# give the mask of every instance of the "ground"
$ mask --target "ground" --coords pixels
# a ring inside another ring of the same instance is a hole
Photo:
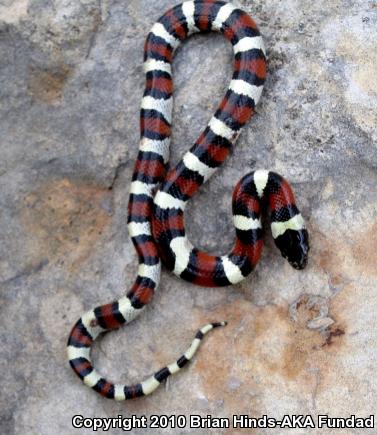
[[[377,83],[376,74],[377,2],[372,0],[299,1],[245,0],[236,2],[254,17],[265,39],[270,71],[257,113],[244,130],[230,158],[191,202],[186,217],[190,240],[211,253],[225,254],[232,244],[231,193],[240,176],[256,168],[274,169],[291,181],[310,233],[311,247],[309,264],[304,271],[293,270],[274,247],[267,227],[266,246],[256,271],[239,285],[217,289],[201,288],[182,281],[164,269],[159,291],[146,311],[133,323],[104,337],[93,350],[97,367],[113,381],[136,382],[176,358],[191,341],[194,331],[208,321],[228,319],[228,326],[209,335],[192,364],[148,398],[122,403],[105,400],[81,384],[67,364],[65,344],[71,327],[84,311],[123,295],[136,275],[137,259],[127,232],[126,217],[131,174],[138,147],[138,112],[144,84],[142,68],[143,42],[150,27],[167,8],[175,4],[173,0],[3,0],[0,4],[0,152],[0,218],[1,342],[2,392],[0,402],[2,433],[73,434],[72,416],[101,417],[162,414],[196,414],[224,417],[240,414],[281,418],[285,414],[328,414],[332,416],[368,416],[375,413],[377,402],[376,361],[377,207]],[[175,102],[173,124],[172,163],[192,145],[216,108],[230,81],[232,70],[232,47],[219,35],[194,36],[177,51],[174,66]],[[275,429],[274,434],[351,433],[350,428],[340,431]],[[206,433],[188,429],[160,429],[153,433]]]

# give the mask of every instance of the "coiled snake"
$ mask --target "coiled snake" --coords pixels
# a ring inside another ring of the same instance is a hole
[[[208,324],[199,330],[188,350],[175,362],[161,369],[145,381],[132,386],[114,384],[105,379],[94,369],[90,357],[90,349],[95,339],[103,332],[116,329],[134,319],[150,301],[159,283],[162,262],[179,277],[202,286],[225,286],[241,282],[253,269],[259,260],[263,244],[261,217],[262,206],[266,204],[270,212],[272,235],[277,246],[293,267],[301,270],[306,265],[309,246],[304,221],[296,206],[292,190],[288,183],[278,174],[264,170],[258,170],[243,177],[234,190],[232,202],[236,241],[230,253],[224,256],[213,256],[201,251],[193,246],[185,235],[184,211],[188,201],[225,160],[238,137],[241,129],[254,113],[255,107],[261,95],[266,74],[266,60],[263,42],[255,22],[243,11],[230,3],[214,0],[186,1],[166,12],[153,27],[145,42],[144,61],[146,85],[141,107],[141,140],[132,180],[128,210],[128,229],[139,258],[139,266],[136,281],[127,295],[110,304],[99,306],[83,315],[74,326],[68,339],[68,357],[71,366],[84,383],[105,397],[123,400],[150,394],[169,376],[177,372],[192,358],[205,334],[217,326],[224,326],[225,322]],[[197,141],[176,166],[167,172],[171,127],[173,82],[171,65],[174,51],[191,33],[219,31],[232,43],[234,52],[234,73],[227,92],[218,109]]]

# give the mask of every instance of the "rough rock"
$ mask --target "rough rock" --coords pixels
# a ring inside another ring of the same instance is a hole
[[[137,261],[126,229],[126,211],[131,174],[138,144],[138,111],[143,90],[142,55],[144,38],[155,20],[176,1],[168,0],[6,0],[0,3],[0,151],[0,219],[1,343],[2,390],[0,405],[2,433],[69,434],[78,432],[70,426],[73,415],[104,417],[162,414],[197,414],[224,417],[240,414],[281,418],[285,414],[369,415],[375,413],[377,401],[376,352],[377,170],[377,88],[376,75],[377,3],[373,0],[296,1],[248,0],[238,1],[255,19],[264,35],[269,59],[269,75],[257,114],[244,130],[230,159],[191,202],[186,218],[191,241],[210,252],[225,253],[233,241],[230,207],[232,189],[242,174],[256,168],[272,168],[291,180],[311,234],[310,264],[302,273],[292,269],[277,252],[266,230],[266,246],[258,269],[240,285],[218,289],[205,289],[183,282],[164,270],[159,293],[140,318],[128,326],[101,339],[93,355],[100,370],[115,381],[138,381],[177,357],[184,350],[198,327],[211,320],[228,320],[229,326],[210,335],[191,365],[148,398],[119,404],[103,399],[82,385],[67,365],[65,345],[71,326],[85,310],[123,295],[135,276]],[[231,75],[232,48],[220,35],[194,36],[178,50],[174,62],[175,98],[172,158],[173,163],[195,141],[227,88]],[[160,429],[154,433],[201,433],[188,429]],[[279,429],[273,433],[289,434],[291,429]],[[294,433],[324,433],[322,429]]]

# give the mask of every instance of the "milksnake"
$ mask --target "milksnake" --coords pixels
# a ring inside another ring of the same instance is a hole
[[[110,304],[99,306],[83,315],[74,326],[68,339],[68,358],[72,368],[85,384],[104,396],[118,400],[130,399],[150,394],[169,376],[177,372],[193,357],[204,335],[215,327],[224,326],[226,322],[211,323],[200,329],[188,350],[175,362],[163,368],[143,382],[130,386],[112,383],[105,379],[94,369],[90,357],[91,345],[102,332],[116,329],[134,319],[150,301],[158,285],[161,271],[161,261],[178,276],[195,284],[214,287],[235,284],[244,279],[255,267],[260,257],[263,244],[261,214],[266,205],[270,212],[272,235],[283,256],[297,269],[305,268],[309,248],[308,235],[303,218],[297,208],[291,187],[282,177],[273,172],[258,170],[244,176],[234,190],[232,202],[236,241],[230,254],[222,256],[210,255],[194,247],[185,234],[184,211],[188,201],[225,160],[240,134],[241,129],[254,113],[256,105],[261,95],[266,74],[266,61],[264,44],[254,21],[243,11],[230,3],[215,0],[185,1],[165,13],[152,28],[145,43],[144,62],[146,85],[141,106],[141,141],[132,179],[128,209],[128,229],[139,258],[138,274],[135,283],[127,295]],[[174,168],[168,170],[173,98],[172,64],[173,54],[178,45],[192,33],[219,31],[232,43],[234,52],[234,73],[227,92],[218,109],[197,141]]]

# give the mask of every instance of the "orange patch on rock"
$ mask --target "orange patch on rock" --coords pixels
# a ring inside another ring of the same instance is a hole
[[[204,343],[195,365],[196,369],[202,377],[202,388],[208,398],[223,397],[226,402],[228,396],[233,408],[238,401],[240,413],[247,413],[253,408],[253,415],[258,415],[261,401],[260,397],[270,390],[276,391],[284,387],[287,391],[300,389],[300,393],[311,395],[317,383],[316,374],[318,370],[326,371],[329,358],[333,357],[333,352],[329,352],[328,347],[333,343],[341,346],[345,329],[335,323],[329,330],[321,331],[308,329],[307,322],[318,316],[319,312],[304,301],[297,305],[297,320],[291,319],[287,306],[271,305],[259,308],[245,300],[238,300],[229,305],[218,309],[211,317],[216,320],[228,320],[228,326],[213,333],[208,340],[208,344]],[[234,388],[230,383],[233,378],[238,380],[238,385]],[[201,322],[208,320],[208,315],[201,315]]]
[[[112,201],[112,193],[108,189],[82,183],[77,183],[67,179],[63,179],[46,183],[37,190],[27,195],[23,200],[23,208],[21,214],[21,221],[27,232],[33,236],[33,240],[28,247],[31,256],[35,257],[47,258],[60,264],[67,264],[73,268],[77,267],[90,256],[96,243],[100,238],[105,228],[112,218],[103,205],[107,201]]]
[[[42,69],[36,66],[32,66],[29,68],[28,91],[34,100],[45,103],[51,104],[61,99],[65,84],[71,72],[71,68],[68,65],[62,64],[57,67],[50,69]]]
[[[359,234],[355,241],[355,244],[352,251],[353,256],[355,260],[358,264],[362,265],[365,273],[372,275],[377,275],[377,248],[377,222],[372,225],[365,231]]]

